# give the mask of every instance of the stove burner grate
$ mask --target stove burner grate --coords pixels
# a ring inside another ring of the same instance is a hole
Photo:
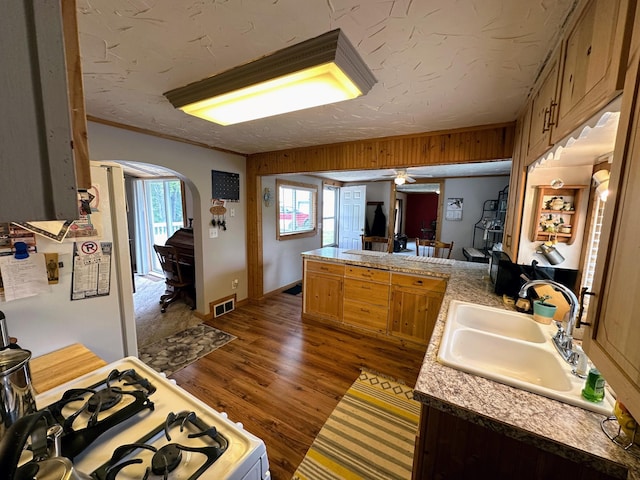
[[[108,410],[112,408],[121,402],[123,396],[122,391],[116,388],[107,388],[94,393],[89,399],[87,405],[87,410],[90,412],[100,412]]]
[[[140,457],[142,452],[149,451],[153,453],[142,478],[146,479],[152,473],[166,479],[170,473],[179,468],[183,459],[183,452],[193,452],[204,455],[204,461],[186,480],[196,480],[228,449],[228,440],[218,432],[216,428],[208,425],[193,412],[184,411],[177,414],[170,413],[164,423],[155,428],[133,444],[123,445],[119,447],[114,451],[110,460],[92,473],[91,477],[98,480],[117,480],[120,473],[125,474],[127,467],[143,464],[144,460]],[[188,423],[198,431],[187,435],[185,440],[197,438],[204,439],[209,445],[197,447],[171,442],[170,430],[175,426],[179,426],[179,431],[183,432]],[[163,437],[169,442],[159,447],[148,444]]]
[[[101,435],[111,428],[127,420],[138,413],[146,409],[154,411],[154,403],[147,398],[157,390],[148,380],[142,377],[133,369],[121,371],[114,369],[103,379],[86,388],[78,388],[65,391],[60,400],[45,408],[51,412],[55,419],[63,428],[61,440],[62,455],[72,460]],[[74,429],[74,423],[86,411],[89,415],[86,425]],[[75,402],[82,402],[81,406],[77,408],[70,406]],[[99,418],[99,413],[111,411],[109,415]],[[129,400],[128,404],[123,405],[124,398]],[[71,409],[71,413],[64,411]],[[117,405],[122,408],[116,409]]]

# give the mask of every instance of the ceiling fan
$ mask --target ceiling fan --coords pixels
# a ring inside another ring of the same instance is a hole
[[[393,178],[396,185],[402,185],[406,183],[414,183],[417,181],[408,174],[406,169],[397,169],[399,170],[394,170],[394,174],[387,177],[389,178]]]

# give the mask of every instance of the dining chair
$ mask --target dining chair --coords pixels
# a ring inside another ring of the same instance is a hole
[[[362,250],[373,250],[387,252],[387,253],[392,251],[392,240],[391,238],[376,236],[367,236],[361,235],[362,243]]]
[[[435,257],[440,258],[450,259],[452,250],[454,245],[453,241],[449,243],[433,240],[428,240],[416,238],[416,255],[419,256]]]
[[[174,302],[179,298],[185,298],[186,303],[190,306],[192,310],[195,309],[194,279],[184,271],[190,266],[180,260],[180,254],[174,246],[167,245],[163,246],[159,245],[154,245],[154,249],[156,253],[165,277],[166,291],[160,298],[161,312],[164,313],[168,305]]]

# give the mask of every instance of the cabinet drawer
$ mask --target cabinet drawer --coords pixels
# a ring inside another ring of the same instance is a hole
[[[390,273],[387,271],[361,267],[350,266],[348,265],[345,269],[345,276],[347,277],[358,278],[376,282],[389,283],[389,279]]]
[[[394,285],[410,287],[423,288],[437,292],[445,292],[447,281],[440,278],[417,276],[400,274],[392,274],[392,284]]]
[[[334,274],[339,275],[344,275],[344,265],[324,262],[314,261],[308,260],[306,263],[307,270],[312,271]]]
[[[378,306],[367,303],[350,300],[345,299],[343,303],[343,322],[346,324],[383,332],[386,332],[387,326],[387,320],[388,306]]]
[[[346,277],[344,285],[344,296],[345,300],[356,300],[370,304],[386,307],[388,305],[389,289],[389,285],[387,284],[374,283],[370,281],[347,278]]]

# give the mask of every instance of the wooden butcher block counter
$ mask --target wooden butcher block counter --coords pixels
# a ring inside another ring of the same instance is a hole
[[[107,363],[88,349],[83,344],[73,344],[59,350],[37,357],[31,359],[29,363],[32,377],[32,383],[37,394],[41,393],[106,365]]]

